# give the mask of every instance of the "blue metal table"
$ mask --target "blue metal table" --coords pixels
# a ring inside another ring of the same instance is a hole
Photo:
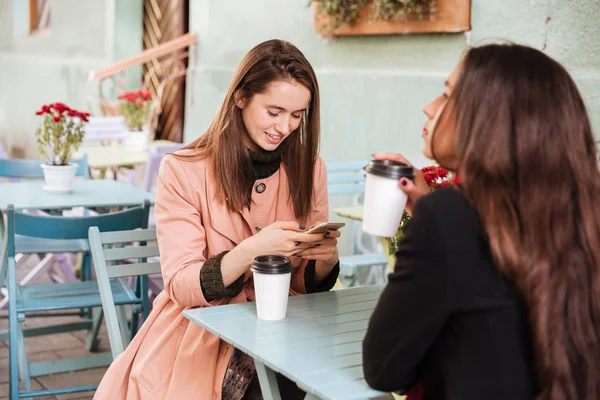
[[[286,319],[279,321],[263,321],[256,318],[256,306],[254,302],[188,310],[184,312],[184,316],[229,343],[253,357],[264,398],[279,400],[280,396],[274,372],[280,373],[296,383],[307,395],[306,399],[361,400],[380,396],[385,394],[369,388],[363,377],[362,358],[362,342],[370,318],[384,285],[376,285],[291,297],[289,301]]]
[[[112,180],[75,180],[73,188],[73,192],[68,194],[55,194],[43,190],[44,182],[40,181],[26,182],[0,183],[0,211],[5,211],[9,204],[14,204],[15,210],[24,209],[66,209],[76,207],[119,207],[140,205],[147,199],[153,204],[154,196],[150,193],[133,186]]]

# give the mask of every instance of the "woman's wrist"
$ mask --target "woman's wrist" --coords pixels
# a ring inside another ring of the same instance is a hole
[[[325,261],[317,260],[315,263],[315,283],[318,285],[330,274],[332,270],[338,262],[337,258],[335,261]]]
[[[225,287],[227,287],[237,280],[240,276],[246,272],[255,258],[255,252],[252,251],[246,240],[244,240],[224,256],[221,262],[221,270]]]

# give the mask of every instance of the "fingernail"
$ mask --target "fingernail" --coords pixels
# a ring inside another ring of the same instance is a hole
[[[328,231],[324,233],[325,236],[329,236],[332,234]]]
[[[301,245],[301,242],[297,241],[295,243],[296,247],[297,246]]]
[[[407,184],[407,180],[403,178],[400,182],[402,186],[406,186]]]
[[[306,229],[304,225],[299,225],[299,229],[301,230],[305,230]]]

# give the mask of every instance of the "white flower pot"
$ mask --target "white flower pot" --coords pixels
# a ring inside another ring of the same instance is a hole
[[[126,131],[124,137],[125,135],[124,145],[126,150],[131,151],[144,151],[148,149],[149,139],[149,131],[146,127],[141,131]]]
[[[57,193],[68,193],[72,192],[72,188],[78,165],[70,163],[68,165],[62,166],[46,164],[41,164],[43,171],[46,185],[42,188],[48,192]]]

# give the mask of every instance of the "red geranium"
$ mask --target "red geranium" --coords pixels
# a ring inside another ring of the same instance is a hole
[[[83,139],[84,133],[83,124],[89,122],[89,113],[78,111],[69,107],[63,103],[58,102],[42,106],[35,114],[43,117],[43,122],[41,127],[36,130],[36,134],[37,140],[41,154],[47,158],[50,164],[57,165],[67,165],[72,155],[73,151],[77,150]]]
[[[138,90],[124,93],[117,97],[124,102],[121,105],[121,111],[130,130],[135,131],[142,131],[143,127],[147,124],[150,114],[151,106],[151,102],[150,100],[152,96],[151,92],[147,90]]]
[[[438,166],[428,166],[421,169],[421,173],[422,172],[427,183],[433,190],[438,189],[442,187],[448,186],[452,184],[453,179],[450,173],[446,170]]]
[[[36,112],[36,116],[50,114],[53,118],[54,122],[59,122],[64,116],[75,117],[80,118],[84,122],[89,122],[90,113],[82,112],[76,110],[69,107],[63,103],[58,102],[50,104],[47,105],[43,105],[40,110]]]
[[[119,96],[118,97],[119,100],[125,100],[131,102],[137,102],[135,101],[139,99],[142,100],[147,100],[151,98],[151,92],[147,90],[139,90],[135,91],[132,91],[124,93]]]

